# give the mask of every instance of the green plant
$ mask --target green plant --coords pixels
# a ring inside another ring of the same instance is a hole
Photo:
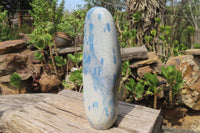
[[[132,16],[135,23],[139,22],[141,18],[141,12],[135,12],[135,14],[134,12]]]
[[[60,67],[66,65],[66,61],[67,62],[65,58],[64,60],[62,56],[57,56],[55,57],[56,65]]]
[[[8,23],[8,14],[7,10],[3,10],[2,6],[0,6],[0,42],[13,39],[16,38],[11,34],[12,30],[13,29],[9,28]]]
[[[82,60],[83,58],[83,53],[81,52],[77,53],[73,54],[75,55],[70,54],[66,55],[68,56],[68,60],[69,58],[72,62],[76,63],[76,67],[79,68],[78,65]]]
[[[63,79],[62,84],[64,87],[68,87],[68,83],[65,79],[64,81]]]
[[[66,65],[67,62],[65,58],[64,60],[62,56],[56,56],[55,59],[56,65],[59,67],[61,67],[61,74],[63,74],[64,70],[63,71],[63,66]]]
[[[157,31],[155,29],[150,32],[153,37],[153,51],[156,52],[155,42]]]
[[[152,94],[153,92],[154,96],[154,106],[153,106],[155,110],[157,107],[157,96],[161,89],[159,87],[158,89],[159,83],[159,81],[156,74],[146,73],[144,76],[146,85],[148,86],[148,89],[146,93],[148,94]]]
[[[123,62],[122,67],[122,71],[121,76],[122,74],[122,81],[121,79],[120,84],[119,91],[120,91],[122,86],[124,82],[128,80],[129,76],[132,74],[131,71],[130,67],[129,66],[129,60],[125,61],[127,62]]]
[[[180,71],[176,70],[175,66],[173,64],[172,66],[164,67],[161,68],[161,71],[164,77],[166,78],[167,82],[167,86],[169,89],[169,100],[170,104],[172,104],[175,98],[175,97],[179,92],[182,87],[184,82],[182,77],[182,73]]]
[[[151,52],[152,50],[150,43],[152,39],[152,36],[145,36],[145,42],[146,42],[148,47]]]
[[[75,11],[69,14],[70,13],[65,14],[62,18],[60,23],[57,26],[58,31],[66,33],[70,36],[70,38],[74,40],[75,44],[75,45],[79,45],[80,42],[79,41],[78,43],[76,38],[81,37],[82,39],[84,32],[83,34],[84,28],[85,18],[87,11],[85,10],[79,10]]]
[[[142,100],[144,92],[145,92],[145,82],[141,79],[140,79],[135,88],[136,88],[136,92],[137,96],[136,95],[136,100]]]
[[[127,89],[129,93],[129,97],[132,102],[133,98],[135,98],[135,100],[142,100],[145,89],[145,84],[143,80],[142,79],[138,80],[140,81],[136,83],[134,80],[135,79],[130,78],[129,80],[130,81],[125,84],[125,88]]]
[[[135,91],[136,84],[135,80],[131,78],[128,80],[130,81],[125,84],[125,88],[129,91],[130,95],[129,96],[131,100],[132,101],[136,94],[136,89]]]
[[[61,76],[63,71],[62,66],[67,63],[66,62],[62,57],[58,57],[57,49],[55,44],[55,40],[54,38],[55,34],[58,30],[58,26],[61,22],[62,16],[63,18],[64,0],[62,0],[61,4],[58,6],[56,5],[57,1],[58,0],[34,0],[30,3],[31,7],[32,5],[33,11],[30,11],[31,16],[34,18],[34,23],[35,29],[31,35],[30,36],[31,40],[30,41],[36,48],[41,50],[42,55],[36,55],[39,57],[45,57],[45,49],[47,48],[47,45],[49,47],[51,63],[52,63],[53,67],[49,67],[50,73],[53,73],[57,75],[58,76],[60,75],[57,69],[56,65],[60,67],[61,67]],[[45,58],[38,58],[43,60],[47,67],[48,66],[47,62]],[[44,66],[43,68],[47,73],[47,71]],[[53,51],[52,47],[54,47],[55,50]],[[47,57],[49,57],[49,54],[48,56],[46,56]]]
[[[156,17],[155,20],[156,23],[159,24],[161,23],[161,19],[158,17]]]
[[[172,50],[175,56],[177,56],[181,54],[181,51],[183,51],[187,49],[188,49],[188,47],[181,43],[180,45],[179,43],[176,39],[173,43],[173,45]]]
[[[38,60],[42,61],[44,57],[43,54],[40,53],[42,52],[36,51],[34,55],[34,57]]]
[[[191,44],[191,48],[194,48],[194,39],[195,27],[191,26],[188,26],[187,29],[190,35]]]
[[[20,87],[21,79],[21,78],[18,73],[15,72],[11,74],[10,77],[10,83],[9,81],[10,84],[18,89],[19,93],[21,93]]]
[[[194,44],[194,48],[200,49],[198,48],[200,48],[200,44]]]
[[[74,83],[76,91],[77,89],[78,91],[78,86],[79,88],[79,93],[81,91],[83,84],[83,79],[82,81],[83,74],[82,73],[82,69],[78,70],[77,70],[73,72],[70,76],[69,80]]]

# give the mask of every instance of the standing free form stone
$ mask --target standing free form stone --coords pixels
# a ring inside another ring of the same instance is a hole
[[[109,11],[104,8],[98,7],[94,7],[88,11],[85,21],[84,41],[83,56],[83,69],[84,101],[85,112],[92,127],[96,129],[107,129],[111,127],[117,119],[118,113],[118,94],[117,96],[120,81],[121,69],[122,62],[121,59],[120,47],[118,43],[117,33],[116,30],[113,18]]]

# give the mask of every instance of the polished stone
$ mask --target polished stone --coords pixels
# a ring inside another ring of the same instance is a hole
[[[117,117],[118,113],[118,104],[117,95],[120,81],[121,69],[122,62],[121,59],[120,47],[118,43],[117,33],[116,30],[113,18],[109,11],[104,8],[100,7],[94,7],[88,11],[85,21],[84,41],[83,58],[83,74],[84,96],[84,105],[86,114],[90,123],[93,128],[100,129],[107,129],[111,127],[114,123]]]

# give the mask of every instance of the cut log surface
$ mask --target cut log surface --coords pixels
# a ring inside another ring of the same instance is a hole
[[[28,105],[16,110],[10,111],[5,112],[1,119],[0,127],[3,132],[14,133],[161,133],[161,121],[160,111],[158,110],[132,104],[125,103],[123,102],[119,102],[119,113],[118,118],[114,126],[108,130],[96,130],[91,127],[87,119],[84,111],[82,94],[80,93],[68,90],[63,90],[58,94],[48,97],[34,105]]]
[[[121,51],[122,61],[125,61],[135,59],[146,59],[148,58],[147,51],[146,47],[144,46],[139,46],[137,47],[125,48],[121,48],[120,51]],[[58,52],[59,54],[63,54],[74,53],[75,51],[79,52],[81,51],[81,47],[69,47],[65,48],[58,48]]]

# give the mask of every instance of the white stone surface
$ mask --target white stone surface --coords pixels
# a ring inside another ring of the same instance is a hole
[[[115,121],[117,117],[118,113],[118,104],[117,95],[120,81],[121,67],[122,63],[121,58],[120,47],[118,43],[117,33],[116,30],[113,18],[109,11],[104,8],[100,7],[94,7],[88,11],[85,21],[84,41],[83,58],[83,74],[84,96],[84,105],[86,114],[90,123],[93,128],[100,129],[107,129],[111,127]]]

